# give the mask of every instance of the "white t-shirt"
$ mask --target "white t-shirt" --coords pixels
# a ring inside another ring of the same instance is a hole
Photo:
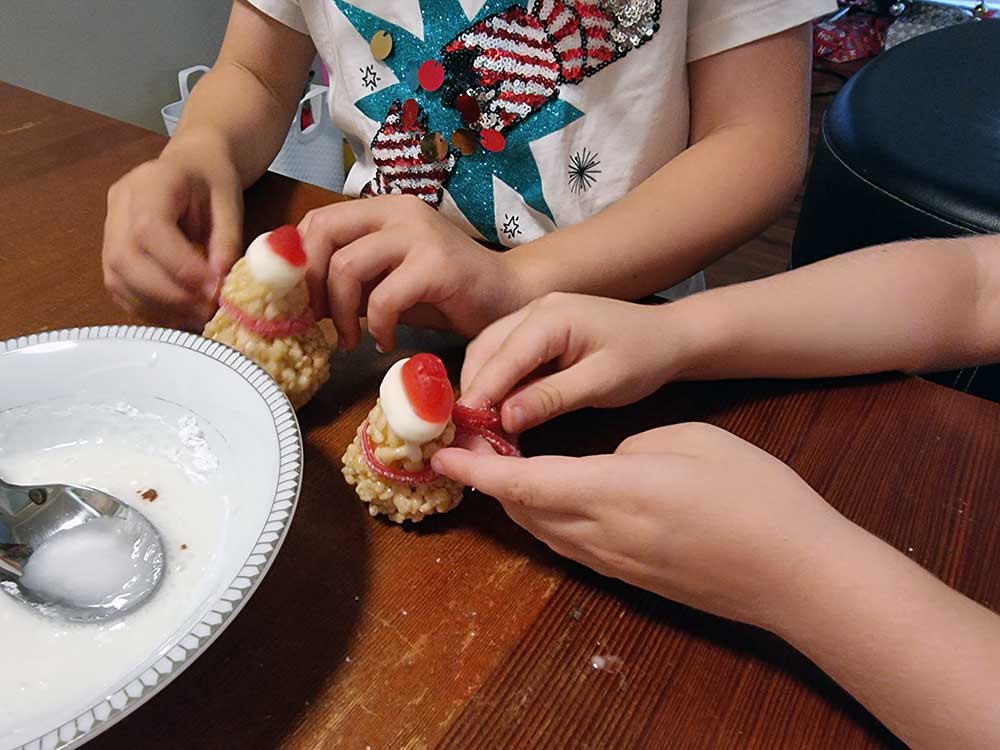
[[[529,242],[559,227],[581,222],[616,201],[687,147],[689,135],[688,63],[791,28],[836,8],[836,0],[352,0],[250,0],[256,7],[281,22],[312,37],[331,75],[330,113],[358,157],[344,188],[349,195],[407,192],[419,195],[475,237],[508,246]],[[475,153],[459,151],[471,141]]]

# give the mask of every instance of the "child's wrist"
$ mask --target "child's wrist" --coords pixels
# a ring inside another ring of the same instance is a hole
[[[172,138],[161,153],[160,159],[176,160],[195,167],[216,164],[221,159],[233,163],[231,151],[226,139],[219,133],[206,129],[198,129],[183,132]]]
[[[888,549],[883,542],[837,513],[815,530],[798,565],[786,571],[780,583],[772,587],[775,594],[765,621],[758,624],[770,630],[795,647],[808,653],[829,634],[838,630],[837,622],[842,617],[850,617],[854,597],[865,579],[864,570],[875,571],[881,566],[879,560]]]
[[[533,301],[556,289],[546,282],[539,264],[539,257],[537,253],[522,252],[522,248],[515,248],[503,253],[501,257],[512,276],[511,309],[505,311],[504,314],[512,313]]]
[[[724,309],[713,302],[713,295],[706,292],[661,306],[656,309],[659,319],[660,339],[665,356],[670,359],[664,364],[671,380],[685,380],[714,379],[724,377],[724,368],[719,366],[730,349],[733,329],[725,320]]]

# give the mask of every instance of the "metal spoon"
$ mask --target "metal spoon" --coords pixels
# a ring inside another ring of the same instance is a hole
[[[0,589],[42,614],[78,622],[96,622],[121,616],[144,603],[156,590],[161,580],[165,563],[162,543],[158,533],[144,515],[104,492],[81,486],[54,484],[29,487],[11,484],[0,478]],[[93,605],[83,606],[49,597],[24,585],[22,578],[34,552],[58,533],[69,531],[97,519],[112,519],[124,525],[119,531],[127,534],[132,547],[133,558],[141,563],[148,575],[125,582],[120,591]]]

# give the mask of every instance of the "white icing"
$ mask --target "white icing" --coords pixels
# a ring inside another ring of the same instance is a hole
[[[403,440],[411,443],[424,444],[439,437],[448,424],[448,420],[439,423],[426,421],[415,412],[406,393],[401,370],[409,358],[405,358],[393,364],[386,374],[380,387],[380,402],[388,423],[393,432]]]
[[[26,564],[20,584],[45,600],[67,604],[73,607],[101,607],[111,611],[148,596],[156,584],[156,574],[163,557],[158,547],[149,547],[157,542],[138,518],[131,516],[127,519],[101,517],[58,532],[39,545]]]
[[[246,251],[246,259],[251,273],[257,281],[269,287],[280,294],[289,291],[301,281],[305,274],[305,266],[294,266],[272,249],[268,240],[271,233],[266,233],[254,239]]]
[[[226,538],[229,501],[215,484],[193,478],[180,464],[134,443],[135,435],[59,444],[45,450],[25,449],[4,445],[0,453],[0,475],[19,483],[64,482],[92,485],[105,490],[141,511],[159,532],[167,558],[160,588],[141,606],[119,619],[80,625],[42,616],[0,591],[0,631],[11,649],[0,675],[0,748],[18,747],[30,740],[44,716],[71,716],[91,697],[123,683],[132,671],[159,648],[167,635],[189,627],[188,617],[210,597],[222,581],[219,559]],[[119,555],[113,559],[79,561],[86,564],[59,585],[65,587],[104,566],[123,565],[121,549],[111,549]],[[88,581],[71,595],[65,590],[58,592],[71,601],[85,602],[106,594],[101,585]],[[143,498],[140,493],[152,487],[159,493],[154,503]],[[98,539],[65,539],[78,547],[98,543]],[[97,519],[85,525],[92,531],[100,530]],[[121,575],[116,568],[102,571],[114,576]],[[48,542],[34,554],[41,555]]]

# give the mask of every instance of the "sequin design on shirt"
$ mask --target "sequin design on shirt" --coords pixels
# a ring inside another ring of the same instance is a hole
[[[492,129],[503,132],[526,119],[557,94],[560,77],[560,67],[553,42],[546,33],[540,21],[523,8],[515,6],[499,14],[484,19],[459,35],[443,48],[443,61],[447,81],[443,97],[446,105],[455,106],[460,95],[464,94],[476,101],[480,113],[478,119],[467,123],[474,130]]]
[[[392,108],[404,95],[416,98],[427,126],[451,138],[459,129],[478,135],[485,147],[465,156],[459,149],[450,149],[441,188],[447,186],[459,209],[487,240],[498,241],[499,235],[494,209],[493,178],[499,178],[521,195],[526,204],[555,221],[544,197],[539,171],[529,143],[564,127],[584,114],[558,97],[560,85],[576,85],[646,43],[656,32],[661,11],[660,0],[528,0],[527,4],[487,0],[475,18],[456,29],[455,24],[467,18],[457,0],[421,0],[425,39],[420,40],[397,26],[390,30],[396,46],[388,61],[401,82],[413,79],[407,72],[415,62],[439,60],[445,69],[444,85],[431,93],[399,83],[356,102],[369,118],[384,118],[381,134],[392,114]],[[355,27],[366,39],[388,23],[341,0],[334,0]],[[389,188],[412,192],[393,174],[380,174],[384,168],[376,158],[377,173],[364,192],[377,195]],[[441,190],[414,193],[436,207],[440,204]],[[384,107],[380,116],[373,111],[378,105]]]
[[[404,104],[396,100],[391,106],[389,113],[371,143],[372,156],[377,168],[376,174],[368,188],[368,195],[409,194],[418,196],[434,208],[440,204],[443,188],[455,165],[456,155],[450,150],[443,159],[427,159],[421,147],[428,135],[427,115],[414,104],[416,109],[410,117],[404,117]]]

